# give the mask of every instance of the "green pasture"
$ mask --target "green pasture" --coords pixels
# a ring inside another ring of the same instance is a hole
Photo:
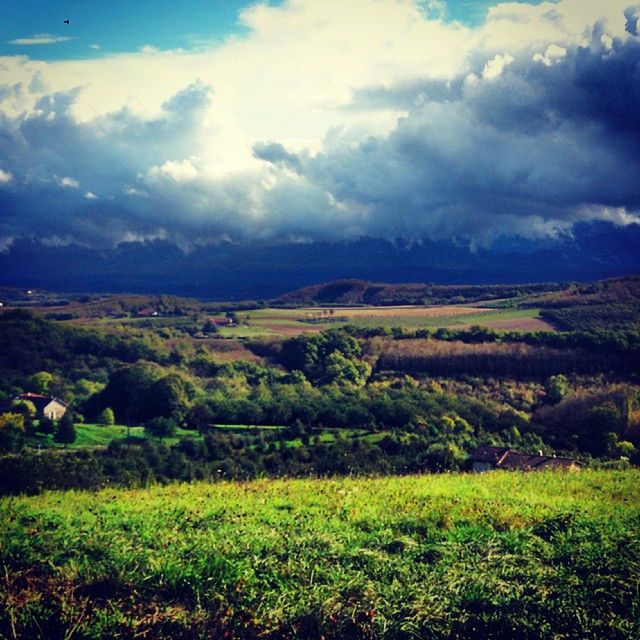
[[[576,473],[518,473],[460,474],[320,480],[261,480],[241,483],[179,484],[132,490],[107,489],[97,492],[52,492],[36,496],[0,499],[0,546],[4,571],[0,585],[0,638],[156,638],[317,639],[518,638],[531,639],[605,638],[634,639],[640,637],[640,471],[584,471]]]
[[[348,324],[358,327],[366,328],[389,327],[387,328],[399,327],[409,329],[449,327],[459,325],[479,325],[491,327],[492,322],[506,320],[539,318],[539,309],[492,309],[475,313],[458,314],[452,313],[440,315],[420,316],[397,315],[391,316],[364,316],[349,318]]]
[[[128,427],[124,425],[75,424],[76,436],[76,441],[66,448],[70,449],[94,448],[106,446],[114,440],[125,439],[129,436],[134,441],[139,441],[148,437],[143,426],[136,426]],[[65,448],[63,445],[54,442],[52,435],[43,436],[39,434],[29,441],[30,446],[45,448]],[[199,437],[196,431],[178,428],[174,436],[163,440],[166,444],[174,444],[184,437]]]
[[[77,449],[103,447],[115,440],[125,440],[128,436],[134,441],[140,441],[149,437],[142,426],[108,425],[82,423],[75,425],[77,440],[66,448],[71,449]],[[260,425],[213,425],[212,430],[222,430],[230,433],[235,432],[251,433],[252,432],[282,430],[282,426]],[[52,448],[63,449],[65,445],[54,443],[52,434],[45,436],[39,434],[29,440],[29,445],[34,448]],[[164,438],[163,442],[169,445],[176,444],[181,438],[202,438],[195,430],[178,428],[174,436]]]

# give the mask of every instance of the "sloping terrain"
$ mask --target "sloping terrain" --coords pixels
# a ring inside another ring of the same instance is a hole
[[[204,483],[161,486],[135,490],[109,489],[96,492],[52,492],[41,496],[0,499],[0,544],[3,560],[3,578],[0,582],[0,636],[10,638],[221,638],[409,640],[413,638],[605,638],[632,639],[640,635],[638,582],[640,565],[638,472],[582,471],[574,474],[541,472],[422,476]]]
[[[414,283],[398,284],[376,283],[355,279],[346,279],[316,285],[296,290],[271,301],[274,305],[319,305],[334,304],[347,305],[360,304],[376,306],[380,305],[473,303],[477,301],[518,297],[564,290],[567,285],[550,283],[514,285],[441,285]]]

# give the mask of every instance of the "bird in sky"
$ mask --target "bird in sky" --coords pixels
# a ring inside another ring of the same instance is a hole
[[[64,21],[64,25],[65,24],[69,25],[70,24],[70,20],[69,19],[65,19]]]

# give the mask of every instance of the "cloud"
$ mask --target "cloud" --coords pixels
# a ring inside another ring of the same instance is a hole
[[[281,143],[271,142],[258,142],[253,145],[253,154],[258,158],[284,167],[288,167],[299,173],[301,165],[298,156],[287,151]]]
[[[181,161],[167,161],[161,167],[154,166],[149,169],[149,176],[156,177],[163,174],[172,178],[174,181],[179,182],[195,179],[198,175],[198,171],[193,165],[189,159],[185,159]]]
[[[289,0],[278,6],[256,4],[241,14],[249,35],[195,52],[150,50],[94,59],[46,63],[21,56],[0,58],[0,166],[11,167],[10,187],[0,192],[0,237],[69,237],[90,245],[109,245],[127,238],[168,238],[186,244],[224,238],[268,241],[330,239],[362,236],[459,237],[486,243],[505,233],[537,238],[564,231],[577,221],[600,219],[623,225],[637,222],[640,209],[640,84],[640,38],[637,33],[637,9],[615,0],[605,8],[575,0],[536,5],[509,3],[491,7],[485,22],[473,28],[444,22],[442,6],[435,2],[425,10],[411,0],[361,0],[360,11],[346,11],[338,1]]]
[[[73,178],[67,176],[60,179],[56,178],[56,181],[61,187],[75,189],[79,188],[79,182]]]
[[[566,56],[567,51],[566,49],[555,44],[550,44],[545,50],[544,54],[539,53],[535,53],[532,59],[536,62],[541,62],[547,66],[551,66]]]
[[[62,43],[71,40],[71,37],[61,36],[57,36],[49,34],[36,34],[29,37],[20,38],[9,41],[9,44],[24,46],[39,45],[46,45]]]
[[[491,80],[500,76],[505,68],[515,60],[510,54],[505,54],[503,55],[496,55],[490,60],[486,62],[482,72],[482,76],[484,79]]]
[[[0,168],[0,184],[7,184],[13,181],[13,176],[11,173]]]

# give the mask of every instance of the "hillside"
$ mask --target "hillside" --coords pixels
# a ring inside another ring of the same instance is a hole
[[[548,292],[534,296],[532,301],[537,306],[550,307],[560,307],[578,305],[586,305],[620,303],[635,303],[640,302],[640,275],[631,275],[626,277],[601,280],[590,283],[572,284],[556,291]]]
[[[45,628],[48,638],[158,638],[313,639],[508,638],[636,638],[640,635],[638,582],[640,565],[638,471],[613,472],[584,471],[577,473],[502,473],[329,480],[287,480],[158,486],[147,489],[57,493],[0,500],[0,539],[4,575],[0,585],[0,637],[40,638]]]
[[[271,304],[284,305],[294,305],[359,304],[374,305],[466,303],[496,299],[516,299],[521,306],[565,307],[569,306],[620,303],[635,303],[640,301],[640,276],[631,276],[602,280],[589,283],[542,283],[507,285],[440,285],[420,283],[397,284],[373,282],[357,279],[345,279],[315,285],[295,290],[272,300]]]
[[[296,290],[272,300],[271,304],[280,305],[303,306],[332,304],[349,305],[358,304],[371,305],[436,304],[467,303],[485,300],[511,298],[564,290],[568,285],[551,283],[512,285],[441,285],[412,283],[400,284],[378,283],[355,279],[346,279],[316,285]]]
[[[595,331],[605,329],[614,330],[640,328],[640,276],[628,276],[628,277],[604,280],[590,283],[572,285],[563,290],[531,296],[520,305],[541,308],[541,317],[561,330],[578,330]]]

